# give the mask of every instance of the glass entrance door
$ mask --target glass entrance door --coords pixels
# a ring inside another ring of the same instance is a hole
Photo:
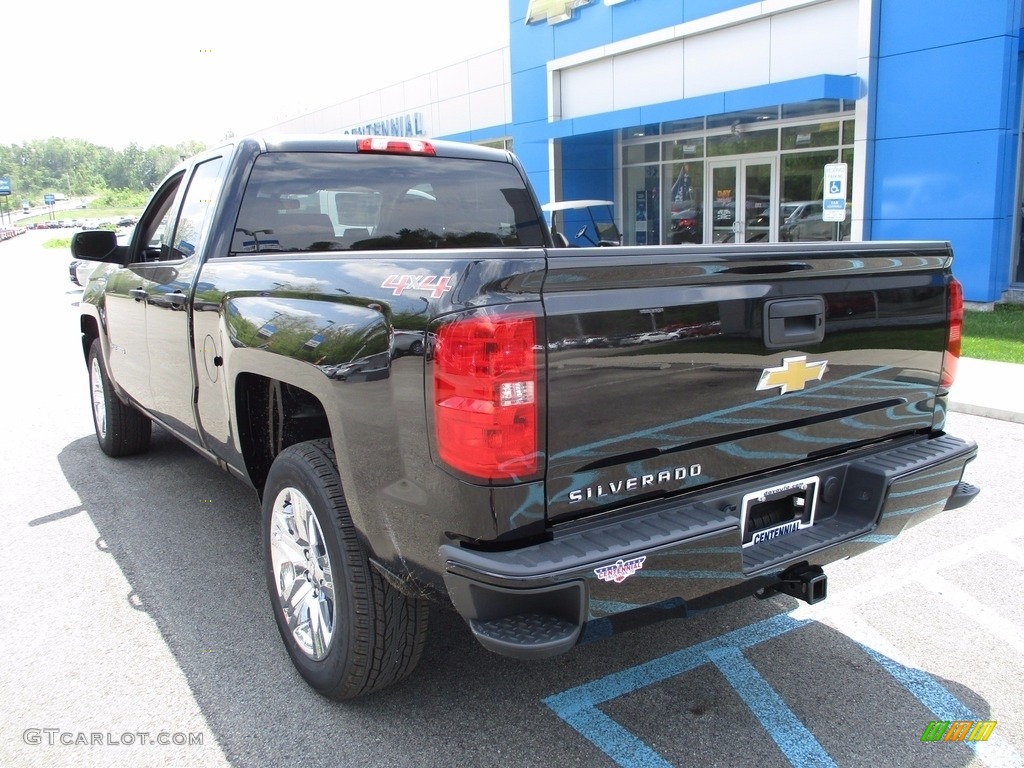
[[[777,165],[774,157],[709,162],[710,182],[706,188],[704,232],[711,232],[710,243],[755,242],[773,242],[777,240],[778,222],[772,221],[772,212],[778,210],[777,193]]]

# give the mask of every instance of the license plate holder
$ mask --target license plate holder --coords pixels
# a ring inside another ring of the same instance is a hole
[[[742,548],[750,547],[796,533],[814,525],[818,489],[820,482],[818,475],[746,493],[743,498],[741,516]]]

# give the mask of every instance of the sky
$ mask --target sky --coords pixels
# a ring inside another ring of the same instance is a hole
[[[508,45],[508,0],[373,0],[359,4],[348,0],[260,3],[242,3],[235,0],[179,0],[172,4],[143,4],[121,0],[96,0],[88,3],[37,4],[22,2],[5,2],[2,18],[5,71],[19,73],[0,90],[18,97],[0,99],[0,146],[51,137],[77,138],[121,150],[133,141],[143,147],[187,141],[217,142],[230,132],[238,136]]]

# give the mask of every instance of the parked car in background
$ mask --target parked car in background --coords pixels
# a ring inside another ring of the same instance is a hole
[[[801,201],[782,204],[793,209],[780,225],[779,240],[787,242],[849,240],[850,230],[850,217],[849,204],[845,221],[839,223],[837,237],[837,222],[825,221],[822,215],[822,201]]]
[[[99,266],[99,262],[82,260],[76,260],[75,269],[75,279],[72,281],[83,287],[85,286],[96,267]]]
[[[681,244],[686,243],[699,244],[703,242],[703,231],[702,222],[703,212],[700,207],[696,206],[672,212],[669,237],[671,244]]]

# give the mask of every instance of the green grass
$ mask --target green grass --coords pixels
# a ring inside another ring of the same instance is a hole
[[[969,311],[965,312],[964,331],[962,346],[962,356],[977,359],[1024,364],[1024,305],[1012,305],[998,304],[993,312]]]
[[[71,238],[67,237],[68,238],[53,238],[48,240],[43,243],[43,248],[56,249],[64,249],[66,250],[70,248]]]

